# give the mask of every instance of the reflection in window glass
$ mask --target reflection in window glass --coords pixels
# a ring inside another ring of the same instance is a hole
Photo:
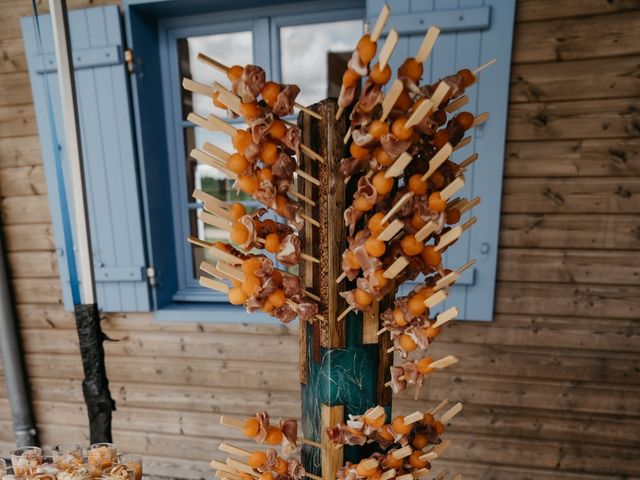
[[[281,58],[281,74],[283,83],[291,83],[299,85],[302,91],[296,100],[303,105],[309,105],[328,97],[328,54],[338,52],[351,52],[362,34],[363,27],[362,20],[343,21],[280,27]]]
[[[229,86],[229,82],[224,74],[209,66],[197,60],[198,53],[203,53],[215,59],[228,66],[236,64],[243,65],[253,63],[253,36],[251,31],[229,33],[191,37],[178,40],[178,48],[181,77],[188,77],[197,81],[210,84],[216,81]],[[202,95],[196,95],[186,92],[183,96],[183,119],[191,110],[202,115],[212,112],[212,100]]]

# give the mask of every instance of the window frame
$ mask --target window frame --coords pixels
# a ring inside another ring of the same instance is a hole
[[[189,206],[195,206],[198,202],[184,203],[188,197],[186,164],[184,160],[185,150],[184,130],[193,126],[182,117],[181,86],[177,43],[178,39],[202,35],[211,35],[243,31],[252,31],[253,62],[264,67],[267,77],[277,81],[281,79],[280,56],[280,27],[348,20],[365,20],[365,1],[350,1],[331,0],[327,2],[306,2],[268,7],[248,8],[232,11],[193,16],[170,17],[159,20],[158,29],[162,84],[169,172],[172,180],[170,184],[171,204],[174,231],[167,233],[173,235],[175,246],[177,289],[173,296],[173,302],[184,304],[208,302],[214,308],[228,305],[226,296],[201,287],[191,275],[192,251],[185,234],[189,232]]]

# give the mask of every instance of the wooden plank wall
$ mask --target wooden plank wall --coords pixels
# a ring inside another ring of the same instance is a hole
[[[640,379],[639,372],[640,302],[640,99],[640,3],[636,0],[523,0],[517,10],[495,321],[454,324],[436,343],[432,354],[454,353],[462,358],[460,365],[430,378],[419,406],[426,407],[445,397],[465,401],[465,410],[449,431],[454,443],[447,453],[447,465],[473,479],[620,479],[640,476]],[[297,332],[281,325],[159,324],[142,315],[111,315],[103,321],[108,335],[118,341],[107,344],[108,370],[118,407],[114,420],[115,440],[126,450],[144,453],[150,474],[194,478],[211,477],[207,465],[221,438],[238,438],[217,425],[217,414],[245,415],[264,407],[277,416],[299,411],[296,368]],[[49,214],[18,17],[30,14],[29,2],[0,0],[0,83],[0,207],[39,429],[44,443],[88,438],[80,384],[82,375],[72,317],[62,310]],[[0,388],[0,451],[7,452],[13,439],[5,388]],[[399,412],[413,411],[417,405],[404,396],[395,403]],[[95,5],[93,1],[75,0],[74,6]]]

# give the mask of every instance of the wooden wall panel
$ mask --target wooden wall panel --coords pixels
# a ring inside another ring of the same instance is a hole
[[[429,377],[416,405],[410,391],[396,398],[396,412],[407,413],[434,405],[444,397],[465,402],[465,409],[446,434],[455,442],[433,472],[446,467],[467,477],[500,480],[588,480],[638,477],[640,410],[640,214],[639,41],[640,0],[523,0],[518,2],[501,222],[496,309],[493,322],[459,322],[449,326],[433,347],[432,355],[456,354],[461,360],[457,366]],[[219,413],[244,417],[263,407],[275,415],[299,415],[299,389],[296,379],[297,326],[293,325],[158,323],[151,314],[112,314],[102,320],[106,333],[115,340],[106,345],[108,373],[118,408],[114,418],[114,437],[123,449],[143,453],[148,474],[197,479],[212,476],[208,464],[222,437],[244,446],[236,433],[223,430],[216,421]],[[0,211],[39,429],[46,444],[73,439],[88,441],[81,387],[82,374],[73,316],[63,310],[40,154],[28,83],[19,81],[27,71],[17,18],[31,14],[30,2],[0,1],[0,83]],[[0,453],[9,450],[12,440],[7,392],[0,387]],[[100,4],[106,1],[73,0],[72,8]],[[38,7],[46,11],[46,1],[38,0]]]

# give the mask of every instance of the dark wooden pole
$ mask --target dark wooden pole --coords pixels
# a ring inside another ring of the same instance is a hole
[[[336,472],[346,460],[355,461],[371,453],[371,446],[334,449],[325,433],[325,428],[343,421],[348,414],[358,415],[375,405],[391,406],[391,393],[384,385],[391,357],[386,353],[389,343],[388,338],[375,336],[380,327],[378,312],[387,307],[382,304],[367,316],[353,312],[340,322],[335,320],[347,306],[339,293],[354,287],[345,280],[339,286],[334,282],[342,272],[341,263],[342,253],[347,245],[347,233],[343,218],[344,210],[351,202],[355,184],[353,180],[346,186],[339,170],[339,163],[345,151],[343,139],[347,129],[347,115],[336,121],[337,102],[332,98],[310,107],[322,116],[322,122],[302,113],[298,121],[302,131],[302,141],[325,158],[325,162],[321,163],[306,156],[301,158],[301,168],[319,179],[320,187],[305,182],[300,184],[301,191],[308,197],[317,201],[316,207],[305,205],[305,213],[318,220],[321,226],[317,228],[307,223],[303,232],[305,252],[319,259],[319,264],[304,264],[301,274],[306,287],[321,297],[320,313],[325,320],[300,326],[300,381],[302,385],[302,406],[303,428],[307,437],[322,443],[325,448],[303,447],[302,457],[305,468],[327,480],[334,480]]]

